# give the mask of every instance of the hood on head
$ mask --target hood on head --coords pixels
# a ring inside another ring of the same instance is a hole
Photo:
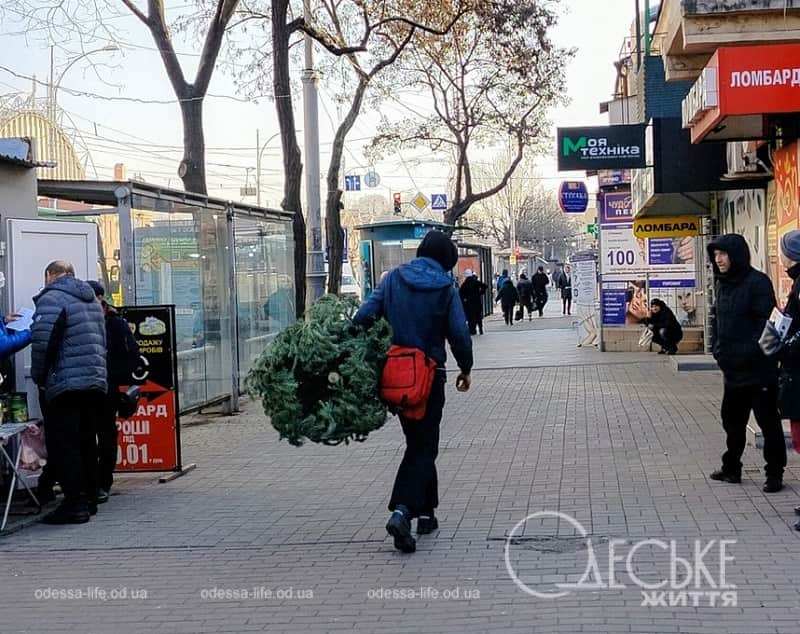
[[[658,305],[661,310],[665,310],[667,307],[666,303],[662,300],[658,298],[655,298],[651,300],[650,304],[653,305]]]
[[[751,268],[751,258],[749,246],[743,236],[736,234],[725,234],[709,244],[707,248],[709,258],[716,276],[729,277],[738,275],[745,272]],[[714,258],[714,254],[717,249],[728,254],[731,262],[731,266],[729,272],[724,275],[719,271]]]
[[[96,297],[93,289],[88,283],[71,276],[62,276],[43,289],[36,299],[48,292],[56,290],[66,293],[78,299],[87,303],[92,303],[96,301]]]
[[[411,287],[417,290],[437,290],[448,286],[452,286],[453,282],[451,276],[447,274],[442,266],[435,260],[425,257],[418,257],[408,263],[401,265],[397,270],[403,281]]]

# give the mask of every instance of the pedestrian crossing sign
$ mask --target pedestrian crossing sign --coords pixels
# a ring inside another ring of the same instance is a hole
[[[431,206],[433,210],[440,210],[445,211],[448,207],[447,194],[433,194],[432,199]]]

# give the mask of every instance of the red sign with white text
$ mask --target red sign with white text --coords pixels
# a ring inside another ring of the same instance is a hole
[[[800,112],[800,44],[777,44],[759,46],[725,47],[718,49],[705,68],[717,70],[710,75],[703,73],[687,99],[689,112],[683,115],[692,121],[691,130],[692,142],[697,143],[729,117],[756,116],[771,114]]]
[[[117,418],[118,440],[117,471],[172,471],[181,469],[181,460],[176,351],[174,306],[138,306],[119,308],[120,315],[127,321],[137,343],[141,356],[140,364],[133,376],[140,389],[140,395],[135,413],[128,418]]]

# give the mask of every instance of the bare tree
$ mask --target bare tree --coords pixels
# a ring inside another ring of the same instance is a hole
[[[339,186],[342,156],[346,139],[359,115],[371,82],[381,73],[394,64],[419,31],[433,37],[446,33],[461,16],[460,0],[446,0],[431,7],[409,0],[319,0],[313,21],[306,21],[299,2],[294,4],[289,0],[272,0],[268,12],[263,0],[243,1],[244,19],[258,23],[260,28],[272,31],[270,56],[249,41],[237,53],[238,58],[248,53],[253,55],[250,70],[242,80],[244,87],[261,87],[262,80],[252,77],[271,70],[276,110],[284,152],[284,207],[302,216],[295,223],[295,271],[298,282],[298,316],[305,310],[305,288],[300,298],[300,281],[306,278],[305,222],[301,213],[302,159],[296,135],[292,92],[290,51],[302,35],[308,35],[334,58],[342,60],[339,68],[342,85],[348,90],[339,92],[348,105],[343,119],[336,130],[327,171],[326,226],[329,265],[328,291],[336,294],[340,286],[343,243],[341,227],[341,208],[342,192]]]
[[[454,159],[456,173],[451,206],[445,214],[446,221],[453,224],[475,204],[493,196],[504,189],[522,161],[525,149],[538,150],[543,139],[549,137],[546,115],[551,107],[563,101],[564,67],[571,52],[554,46],[549,34],[558,20],[551,1],[543,0],[488,0],[479,4],[445,37],[436,39],[418,35],[420,42],[413,50],[403,84],[430,93],[434,112],[429,116],[415,116],[399,121],[385,121],[370,149],[373,156],[380,157],[390,149],[425,145]],[[478,148],[494,145],[500,142],[511,145],[513,151],[505,168],[496,181],[478,184],[474,174],[472,157]]]
[[[147,27],[158,50],[171,85],[179,101],[182,117],[184,154],[178,172],[187,191],[207,194],[207,186],[205,164],[205,145],[203,125],[203,105],[222,44],[225,32],[240,0],[215,0],[213,13],[208,23],[204,42],[194,81],[190,83],[185,76],[183,68],[176,54],[165,13],[164,0],[146,0],[147,10],[138,7],[135,0],[120,0],[124,5]]]
[[[91,45],[119,42],[117,31],[112,26],[112,19],[131,13],[147,28],[161,57],[164,68],[178,101],[182,117],[184,154],[178,169],[178,173],[186,190],[203,194],[207,193],[203,120],[203,105],[226,32],[240,0],[197,0],[197,6],[192,9],[191,21],[203,23],[204,42],[193,82],[187,79],[175,49],[172,34],[174,25],[169,24],[166,15],[165,0],[6,0],[3,7],[22,17],[32,32],[44,33],[48,42],[64,46],[67,40],[85,51]],[[185,15],[175,21],[182,22],[191,19]]]
[[[561,245],[577,231],[575,225],[560,209],[555,191],[546,187],[529,160],[523,159],[521,165],[503,189],[492,197],[484,199],[474,206],[470,216],[470,226],[474,227],[483,238],[492,242],[503,248],[511,248],[512,221],[517,244],[544,250],[545,246]],[[499,154],[486,164],[474,166],[476,185],[480,187],[497,182],[504,175],[514,149],[510,148],[507,152]]]

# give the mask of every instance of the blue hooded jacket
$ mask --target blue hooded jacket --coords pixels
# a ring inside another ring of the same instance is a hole
[[[0,359],[5,359],[25,348],[31,341],[31,334],[30,330],[26,330],[17,332],[8,329],[0,318]]]
[[[430,258],[420,257],[391,271],[363,304],[354,319],[356,324],[366,325],[381,317],[385,317],[393,329],[393,344],[421,349],[441,367],[446,365],[445,339],[449,342],[454,356],[462,372],[470,373],[473,363],[472,344],[462,303],[450,277],[439,263]]]

